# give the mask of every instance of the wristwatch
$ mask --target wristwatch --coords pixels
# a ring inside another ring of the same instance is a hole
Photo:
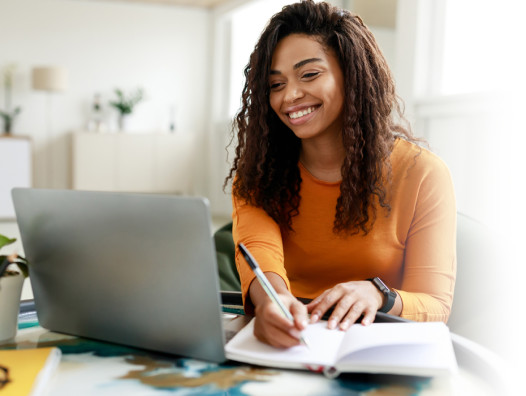
[[[375,287],[384,295],[384,303],[382,307],[377,311],[385,313],[389,312],[394,305],[397,294],[395,291],[389,289],[385,284],[379,277],[374,277],[376,278],[372,278],[366,279],[372,282]]]

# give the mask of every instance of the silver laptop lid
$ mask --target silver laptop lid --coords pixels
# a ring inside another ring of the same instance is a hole
[[[138,194],[15,188],[12,193],[16,214],[25,253],[30,263],[30,276],[38,318],[41,325],[50,330],[158,351],[219,362],[225,360],[218,276],[208,203],[205,198]]]

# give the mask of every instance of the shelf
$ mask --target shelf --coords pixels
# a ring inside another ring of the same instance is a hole
[[[135,134],[119,133],[105,134],[80,132],[73,134],[72,145],[73,179],[73,188],[81,190],[116,191],[181,194],[191,194],[193,189],[193,160],[194,140],[191,134]]]

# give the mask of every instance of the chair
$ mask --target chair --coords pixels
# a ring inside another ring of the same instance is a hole
[[[220,281],[220,289],[223,291],[240,291],[241,287],[240,280],[235,263],[235,246],[232,235],[232,224],[231,222],[218,229],[214,234],[214,241],[215,241],[218,270]]]
[[[503,292],[499,289],[502,284],[499,279],[503,274],[500,266],[503,258],[497,245],[496,233],[478,221],[461,213],[457,213],[457,273],[454,297],[450,316],[447,324],[451,331],[496,351],[501,348],[499,337],[500,306],[503,302],[501,298]]]

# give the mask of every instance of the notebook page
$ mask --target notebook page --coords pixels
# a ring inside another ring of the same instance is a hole
[[[252,358],[259,361],[273,362],[296,363],[303,365],[333,365],[345,333],[338,330],[328,330],[326,322],[320,322],[309,325],[303,334],[309,344],[309,348],[303,345],[292,347],[288,349],[278,349],[258,341],[253,334],[254,322],[254,318],[253,320],[247,325],[227,344],[226,348],[227,354],[229,353]]]
[[[449,331],[446,325],[441,322],[416,322],[412,323],[374,323],[368,326],[364,326],[360,324],[353,325],[347,332],[339,352],[338,359],[342,359],[347,355],[359,350],[375,347],[402,345],[413,345],[434,344],[441,340],[448,339],[449,335]]]

